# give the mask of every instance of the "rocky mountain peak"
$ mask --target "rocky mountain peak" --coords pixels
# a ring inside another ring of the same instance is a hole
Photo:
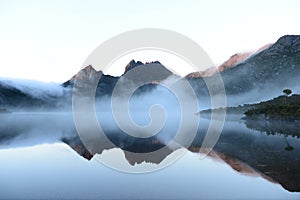
[[[85,80],[89,80],[93,79],[96,75],[102,75],[102,71],[97,71],[91,66],[93,65],[89,65],[79,71],[76,76],[77,79]],[[74,76],[72,79],[75,78]]]
[[[95,70],[93,66],[91,65],[89,65],[84,68],[83,68],[75,75],[69,80],[64,83],[63,82],[63,86],[69,86],[74,84],[76,78],[78,80],[89,81],[93,80],[97,77],[103,75],[103,73],[104,72]]]
[[[281,39],[280,37],[276,43],[279,44],[286,46],[292,46],[296,44],[299,44],[300,42],[300,36],[298,35],[284,35],[286,36],[282,36]]]
[[[155,83],[163,80],[172,75],[174,74],[158,61],[144,62],[146,63],[144,63],[140,61],[131,60],[127,65],[125,68],[125,71],[123,75],[121,75],[126,77],[126,79],[129,79],[133,81],[146,79],[149,80],[149,78],[152,78]],[[141,69],[142,70],[132,70],[140,65]],[[131,73],[126,73],[131,70]],[[127,75],[129,76],[124,76]]]
[[[96,71],[92,65],[90,65],[86,66],[83,70],[85,71],[94,72],[92,73],[96,72]]]
[[[285,35],[278,39],[276,43],[275,43],[269,48],[267,50],[264,54],[268,53],[270,55],[287,55],[300,54],[300,35]]]
[[[126,65],[124,73],[125,74],[130,70],[138,66],[149,64],[158,64],[162,65],[161,64],[159,61],[155,61],[149,62],[144,63],[140,61],[137,61],[137,63],[134,59],[132,60]]]
[[[137,63],[134,59],[132,60],[126,65],[124,74],[128,72],[130,70],[138,66],[143,65],[145,64],[140,61],[137,61]]]

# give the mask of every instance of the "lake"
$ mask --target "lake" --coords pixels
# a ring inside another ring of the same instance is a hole
[[[199,152],[209,120],[204,118],[200,119],[200,127],[195,138],[190,146],[186,148],[175,147],[159,158],[139,157],[127,152],[133,149],[139,149],[139,140],[134,142],[132,138],[126,138],[122,141],[113,137],[108,137],[122,148],[113,148],[105,147],[94,155],[89,155],[84,151],[84,147],[78,138],[71,113],[21,113],[1,114],[0,135],[0,199],[159,199],[300,199],[300,139],[286,133],[264,131],[246,122],[235,117],[228,116],[220,137],[212,152],[203,158]],[[152,138],[152,141],[144,140],[142,145],[144,150],[159,149],[164,141],[159,138]],[[115,133],[116,130],[109,128],[115,125],[109,124],[109,115],[104,127],[118,135],[124,133]],[[173,132],[172,126],[168,126],[163,132]],[[115,165],[114,169],[109,166]]]

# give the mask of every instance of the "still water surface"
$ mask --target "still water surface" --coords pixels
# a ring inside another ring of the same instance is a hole
[[[170,166],[151,173],[134,174],[117,171],[100,163],[96,158],[100,157],[113,159],[121,165],[130,168],[146,168],[150,165],[158,165],[162,164],[145,162],[133,165],[129,163],[121,149],[109,149],[89,160],[80,155],[67,144],[60,142],[61,138],[72,136],[75,129],[69,114],[30,114],[21,113],[0,116],[3,123],[0,126],[0,158],[1,162],[0,169],[0,199],[75,199],[100,199],[117,199],[121,198],[134,199],[250,199],[300,199],[300,140],[296,137],[278,134],[268,134],[262,130],[256,130],[252,128],[248,128],[244,122],[239,120],[228,120],[225,124],[221,137],[214,149],[214,153],[201,160],[198,153],[201,139],[201,134],[197,137],[187,152]],[[178,148],[175,153],[183,150]]]

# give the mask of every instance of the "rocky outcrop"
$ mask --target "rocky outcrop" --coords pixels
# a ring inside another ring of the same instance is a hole
[[[233,55],[226,61],[218,67],[218,72],[221,72],[236,65],[236,64],[240,63],[244,61],[251,55],[252,55],[252,52],[248,52],[244,53],[238,53]]]
[[[134,59],[132,60],[126,65],[125,69],[124,74],[128,72],[130,70],[138,66],[143,65],[145,64],[140,61],[137,61],[137,63]]]
[[[277,40],[277,42],[270,46],[267,50],[268,51],[263,52],[262,55],[275,56],[287,56],[296,55],[300,56],[300,36],[298,35],[285,35]]]
[[[228,60],[223,63],[218,67],[212,67],[205,69],[207,70],[196,72],[191,73],[187,75],[186,74],[186,78],[191,78],[208,77],[213,75],[216,73],[221,72],[236,65],[237,64],[244,61],[250,56],[253,54],[251,52],[247,52],[245,53],[238,53],[231,56]]]
[[[140,61],[131,60],[127,66],[125,67],[125,71],[123,75],[121,76],[123,77],[127,80],[131,80],[134,84],[135,82],[139,82],[142,80],[151,80],[152,83],[156,84],[166,79],[170,76],[175,75],[158,61],[149,62],[143,63]]]
[[[103,75],[103,72],[101,71],[97,71],[91,66],[93,65],[89,65],[82,69],[75,75],[69,80],[64,83],[63,82],[63,86],[68,87],[66,86],[74,85],[75,80],[86,81],[86,82],[91,81],[92,81],[97,77],[99,77]]]

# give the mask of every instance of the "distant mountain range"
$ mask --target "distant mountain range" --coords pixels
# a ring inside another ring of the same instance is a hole
[[[202,72],[191,73],[185,77],[190,83],[198,96],[209,97],[205,80],[214,79],[216,71],[220,72],[225,86],[228,104],[239,104],[255,102],[271,98],[281,93],[282,89],[286,88],[290,88],[297,93],[300,88],[297,83],[300,77],[300,35],[287,35],[280,38],[273,44],[266,45],[253,53],[239,53],[232,56],[217,68],[210,68]],[[69,80],[60,85],[64,91],[61,95],[49,95],[45,90],[43,97],[34,96],[26,90],[22,90],[1,80],[0,81],[0,107],[11,109],[25,108],[36,109],[42,108],[49,109],[60,109],[64,107],[70,108],[72,91],[75,80],[83,84],[87,85],[100,78],[96,94],[96,98],[100,98],[104,96],[110,96],[116,84],[120,78],[125,76],[128,72],[137,67],[148,66],[140,61],[131,60],[125,68],[123,76],[118,77],[110,76],[97,71],[90,65],[81,70]],[[171,76],[176,76],[159,62],[155,61],[154,63],[161,66],[153,78],[153,82],[141,88],[139,94],[152,90],[157,87],[157,83],[161,82]],[[140,70],[139,74],[135,74],[136,77],[143,75],[143,70]],[[134,79],[130,80],[134,83]],[[126,84],[123,88],[126,89]]]

